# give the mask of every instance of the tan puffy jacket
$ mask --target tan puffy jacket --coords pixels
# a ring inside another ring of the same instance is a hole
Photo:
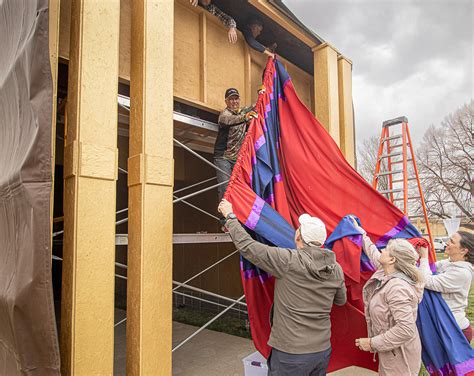
[[[416,324],[418,305],[422,299],[423,291],[423,286],[415,283],[402,273],[395,273],[385,276],[383,270],[377,270],[363,288],[363,294],[368,331],[372,347],[379,355],[379,375],[417,376],[421,366],[421,344]],[[375,265],[380,266],[378,260],[380,253],[367,237],[364,237],[364,250]]]

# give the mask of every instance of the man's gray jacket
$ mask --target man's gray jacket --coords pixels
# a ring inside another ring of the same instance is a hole
[[[307,247],[298,250],[268,246],[253,240],[236,219],[229,219],[226,225],[237,248],[245,258],[263,270],[272,274],[275,278],[275,282],[273,323],[268,344],[281,351],[293,354],[303,354],[323,351],[329,349],[331,330],[330,313],[333,304],[342,305],[346,304],[346,290],[342,268],[336,261],[335,254],[331,251],[317,247]]]

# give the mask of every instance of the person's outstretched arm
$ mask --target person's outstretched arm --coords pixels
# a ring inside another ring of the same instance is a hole
[[[379,250],[378,249],[367,235],[366,231],[360,226],[359,225],[353,217],[352,221],[354,225],[361,233],[363,238],[362,247],[364,253],[368,256],[370,260],[374,265],[377,269],[381,269],[381,265],[379,261],[381,255]]]
[[[210,13],[218,18],[221,22],[228,30],[228,38],[229,42],[233,44],[237,42],[236,22],[233,18],[228,15],[212,3],[208,5],[200,5]]]
[[[247,43],[251,48],[261,53],[263,53],[266,51],[266,47],[255,39],[250,31],[247,26],[242,32]]]
[[[344,305],[346,303],[347,299],[347,291],[344,280],[344,275],[341,267],[338,264],[338,271],[341,275],[342,276],[342,280],[341,284],[337,290],[334,299],[334,304],[340,306]]]
[[[461,290],[465,280],[469,278],[469,273],[460,268],[453,268],[449,270],[449,272],[433,275],[429,265],[428,254],[428,249],[424,247],[419,248],[420,262],[419,269],[422,273],[424,278],[425,288],[443,293],[452,293]],[[449,263],[449,260],[443,260],[436,264],[438,268],[444,263]]]
[[[236,247],[245,258],[260,268],[272,274],[277,278],[282,278],[288,270],[293,256],[295,252],[290,249],[269,246],[256,241],[248,234],[237,219],[229,219],[225,224]],[[222,200],[219,206],[219,210],[225,218],[232,212],[232,205],[226,200]]]
[[[381,265],[379,261],[381,254],[377,247],[376,247],[366,233],[365,233],[361,236],[363,236],[363,242],[362,246],[363,250],[377,269],[381,269]]]
[[[244,257],[258,267],[272,274],[277,278],[281,278],[285,275],[289,268],[292,256],[295,252],[289,249],[288,249],[269,246],[252,239],[242,226],[237,219],[231,219],[226,222],[226,226],[236,247],[242,255]]]
[[[220,114],[218,118],[218,123],[219,127],[229,127],[244,124],[246,120],[245,119],[245,114],[235,114],[227,110],[223,110]]]

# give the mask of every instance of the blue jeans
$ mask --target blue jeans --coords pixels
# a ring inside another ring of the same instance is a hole
[[[221,183],[229,180],[236,162],[234,161],[228,160],[221,157],[214,157],[214,164],[222,170],[228,174],[228,175],[218,170],[216,170],[217,183]],[[221,201],[227,188],[227,183],[218,186],[218,194],[219,202]]]
[[[269,371],[267,376],[324,376],[326,373],[331,353],[331,347],[324,351],[314,353],[302,354],[291,354],[283,352],[273,348],[267,362]]]

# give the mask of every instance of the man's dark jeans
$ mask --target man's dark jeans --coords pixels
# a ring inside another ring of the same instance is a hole
[[[230,175],[232,174],[232,171],[236,162],[234,161],[228,160],[221,157],[214,157],[214,164],[222,170],[228,174],[226,174],[218,170],[216,170],[217,183],[221,183],[226,181],[230,179]],[[228,183],[218,186],[218,194],[219,202],[221,201],[227,188]]]
[[[273,348],[267,363],[269,369],[268,376],[324,376],[326,373],[331,353],[331,348],[324,351],[314,353],[302,354],[291,354],[283,352]]]

